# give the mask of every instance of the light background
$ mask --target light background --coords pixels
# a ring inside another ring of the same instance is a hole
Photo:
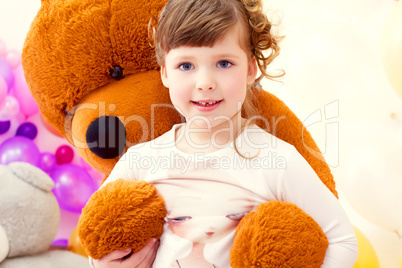
[[[274,22],[282,21],[274,30],[287,37],[281,43],[281,54],[272,66],[272,70],[277,68],[286,70],[287,75],[276,83],[265,80],[261,83],[265,89],[274,93],[291,107],[308,128],[318,143],[333,171],[342,203],[353,224],[366,235],[374,247],[382,268],[399,268],[398,262],[402,247],[402,241],[397,234],[383,228],[388,217],[394,221],[400,220],[402,213],[402,205],[399,201],[402,194],[402,102],[393,90],[387,79],[381,63],[381,42],[387,41],[382,37],[387,16],[397,3],[393,0],[275,0],[269,1],[265,0],[265,9]],[[0,37],[10,49],[22,50],[24,39],[32,21],[40,6],[40,0],[0,0]],[[383,211],[385,215],[375,215],[379,211]],[[373,159],[364,158],[372,153]],[[385,220],[375,220],[381,217]],[[388,216],[394,214],[395,218]]]

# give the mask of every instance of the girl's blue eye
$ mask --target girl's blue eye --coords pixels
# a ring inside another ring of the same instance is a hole
[[[180,65],[179,68],[185,71],[189,71],[189,70],[193,69],[193,65],[190,63],[184,63]]]
[[[218,67],[223,68],[227,68],[231,66],[233,64],[231,63],[230,62],[226,60],[223,60],[218,62]]]

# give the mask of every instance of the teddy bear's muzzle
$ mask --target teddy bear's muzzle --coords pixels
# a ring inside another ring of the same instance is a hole
[[[100,172],[106,175],[110,173],[120,156],[131,146],[151,140],[168,131],[176,123],[181,123],[181,118],[170,101],[169,92],[163,85],[160,79],[160,73],[155,70],[126,75],[122,80],[112,81],[106,85],[96,89],[81,98],[75,107],[68,130],[72,144],[77,148],[80,155],[89,163]]]

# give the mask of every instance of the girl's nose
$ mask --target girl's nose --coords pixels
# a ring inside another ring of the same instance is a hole
[[[197,79],[197,89],[200,90],[214,90],[216,87],[216,85],[214,77],[211,71],[209,70],[203,70],[205,71],[200,71],[200,72]]]

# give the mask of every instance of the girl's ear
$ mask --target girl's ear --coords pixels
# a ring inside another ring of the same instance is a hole
[[[161,66],[160,72],[161,74],[161,78],[163,83],[165,87],[169,88],[169,83],[166,70],[165,66]]]
[[[255,81],[257,74],[258,70],[256,60],[254,56],[250,61],[249,66],[247,78],[247,85],[252,85]]]

